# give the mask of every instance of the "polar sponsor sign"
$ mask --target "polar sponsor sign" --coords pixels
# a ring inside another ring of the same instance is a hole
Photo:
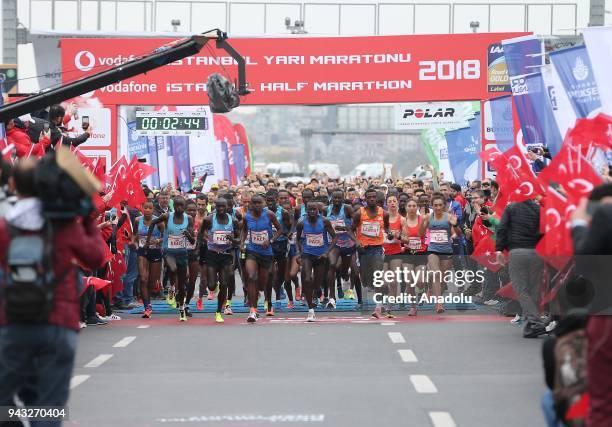
[[[231,39],[231,44],[245,57],[248,83],[252,94],[242,99],[242,104],[316,104],[394,102],[488,99],[491,95],[487,86],[488,50],[490,45],[524,33],[484,33],[477,34],[341,37]],[[227,71],[232,78],[237,77],[237,67],[233,59],[210,43],[200,53],[136,77],[99,89],[95,94],[104,104],[132,105],[162,104],[175,105],[182,104],[201,105],[206,98],[206,79],[210,73]],[[123,63],[172,41],[167,39],[129,39],[114,39],[112,44],[103,39],[63,39],[61,43],[63,78],[67,80],[85,76]]]
[[[466,117],[466,113],[465,103],[406,103],[395,105],[395,130],[425,129],[430,128],[456,129],[468,126],[467,120],[471,117]]]

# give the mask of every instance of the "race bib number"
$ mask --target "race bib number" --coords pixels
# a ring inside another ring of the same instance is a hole
[[[335,219],[337,220],[332,220],[331,223],[333,228],[336,233],[342,233],[346,232],[344,229],[346,228],[345,221],[342,219]],[[339,228],[343,230],[338,231]]]
[[[187,239],[186,244],[186,249],[189,250],[195,250],[196,246],[196,241],[195,239],[193,243],[190,243]]]
[[[168,249],[182,249],[186,248],[186,240],[184,236],[169,235],[168,238]]]
[[[306,245],[312,247],[319,247],[323,246],[324,242],[324,238],[323,234],[307,234],[305,235],[306,239]]]
[[[218,245],[226,245],[230,243],[230,236],[231,232],[227,231],[216,231],[213,233],[212,240],[213,244]]]
[[[142,248],[145,246],[147,238],[146,236],[140,236],[138,242],[139,247]]]
[[[440,244],[444,244],[448,243],[449,239],[448,238],[448,234],[447,230],[430,230],[430,242]]]
[[[380,233],[380,224],[381,223],[377,222],[366,221],[361,224],[361,231],[362,235],[369,237],[379,237]]]
[[[408,241],[408,248],[411,250],[420,250],[421,248],[421,239],[417,237],[410,237]]]
[[[269,239],[268,233],[265,229],[261,231],[251,231],[250,234],[251,239],[251,243],[258,245],[264,245]]]

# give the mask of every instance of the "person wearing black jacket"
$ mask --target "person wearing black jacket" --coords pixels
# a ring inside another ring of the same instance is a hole
[[[539,229],[540,225],[540,206],[533,199],[518,203],[513,203],[505,209],[497,230],[496,241],[496,249],[499,262],[504,265],[506,261],[502,252],[509,249],[509,272],[513,288],[518,296],[525,322],[523,333],[524,338],[533,338],[546,333],[544,322],[540,320],[538,307],[540,283],[544,264],[534,249],[541,237]]]
[[[84,133],[76,137],[70,137],[62,127],[63,121],[66,113],[65,108],[58,104],[50,106],[49,113],[49,119],[51,135],[51,146],[55,146],[61,139],[62,145],[69,146],[71,145],[75,147],[87,141],[91,134],[91,125],[88,126]]]
[[[608,426],[612,417],[612,408],[610,404],[612,400],[612,316],[612,289],[610,285],[610,278],[612,274],[612,264],[610,257],[612,253],[612,184],[604,184],[594,189],[589,196],[589,200],[583,199],[572,215],[571,225],[576,265],[576,273],[584,277],[593,284],[592,302],[589,307],[589,316],[586,330],[588,343],[587,350],[587,366],[590,401],[587,426],[599,427]]]

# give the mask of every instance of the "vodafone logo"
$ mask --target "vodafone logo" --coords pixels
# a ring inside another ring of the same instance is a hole
[[[91,52],[87,51],[79,51],[75,56],[74,65],[75,63],[76,68],[80,70],[85,72],[89,71],[93,69],[95,65],[95,57]]]

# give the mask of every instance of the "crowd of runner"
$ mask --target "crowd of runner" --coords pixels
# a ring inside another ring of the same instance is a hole
[[[365,295],[374,290],[387,297],[409,294],[415,297],[408,303],[397,305],[378,299],[371,314],[373,318],[394,317],[393,308],[407,308],[409,317],[417,315],[419,295],[439,297],[448,289],[448,283],[441,279],[446,272],[455,269],[485,270],[466,258],[480,237],[494,231],[493,203],[497,194],[497,184],[492,180],[474,181],[466,190],[455,184],[433,180],[389,180],[357,178],[347,181],[327,179],[293,183],[258,174],[246,177],[240,185],[230,185],[225,181],[216,182],[208,192],[202,192],[202,184],[196,180],[192,189],[185,194],[168,186],[160,190],[144,189],[147,199],[138,210],[124,207],[118,215],[112,210],[100,215],[100,227],[117,230],[109,235],[117,240],[114,245],[125,250],[126,273],[123,277],[124,290],[114,301],[115,308],[135,308],[140,303],[130,302],[132,295],[142,301],[144,319],[154,315],[152,299],[165,299],[176,311],[181,322],[191,317],[190,302],[195,298],[197,310],[202,310],[204,299],[217,299],[216,322],[223,322],[223,315],[233,315],[231,302],[236,296],[236,277],[243,284],[244,304],[251,308],[246,321],[256,323],[259,317],[257,306],[263,294],[265,316],[273,316],[286,298],[288,311],[300,304],[308,306],[307,321],[315,321],[315,308],[335,309],[337,298],[356,299],[358,311],[375,303]],[[458,291],[475,296],[488,305],[498,305],[494,295],[500,284],[498,276],[489,274],[489,285],[480,282],[460,287]],[[397,280],[397,274],[381,285],[374,280],[378,271],[410,271],[415,283]],[[444,303],[434,302],[436,313],[444,313]],[[108,319],[88,319],[93,325]],[[131,273],[131,264],[137,267],[137,276]],[[424,271],[441,273],[429,276]],[[126,290],[131,294],[125,299]]]

